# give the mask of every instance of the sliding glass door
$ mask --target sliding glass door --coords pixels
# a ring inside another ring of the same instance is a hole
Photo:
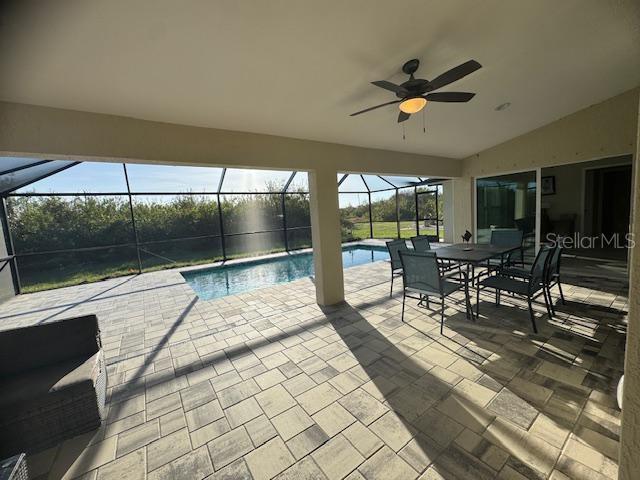
[[[477,221],[476,240],[480,243],[489,243],[492,230],[501,229],[521,229],[524,233],[525,245],[535,245],[536,215],[536,171],[527,172],[476,179],[476,191]]]

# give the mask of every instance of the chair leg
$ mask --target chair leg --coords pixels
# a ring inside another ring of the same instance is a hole
[[[531,299],[532,298],[528,297],[528,304],[529,312],[531,320],[534,333],[538,333],[537,327],[536,325],[534,312],[532,306]]]
[[[440,331],[441,335],[443,335],[444,317],[445,301],[444,297],[441,297],[441,326]]]
[[[427,310],[428,309],[430,309],[429,298],[429,296],[427,295],[425,295],[425,301]]]
[[[497,308],[500,304],[500,292],[497,288],[495,291],[495,305]]]
[[[403,295],[402,306],[401,321],[404,322],[404,318],[405,304],[406,294],[403,288]]]
[[[479,315],[480,297],[480,286],[477,286],[476,293],[476,318],[479,319]]]
[[[557,280],[557,284],[559,289],[562,305],[566,305],[565,299],[563,293],[561,285],[560,278],[558,278]]]
[[[392,297],[393,293],[393,288],[394,276],[392,271],[391,281],[390,294],[390,298]]]
[[[551,310],[551,314],[555,316],[556,313],[551,292],[551,289],[548,285],[547,288],[547,293],[549,301],[549,305]]]
[[[465,300],[466,318],[471,320],[475,320],[473,317],[473,313],[471,309],[471,304],[469,296],[468,284],[467,286],[466,282],[464,288]]]
[[[549,318],[552,319],[553,317],[553,315],[550,307],[550,303],[547,296],[547,290],[545,286],[543,284],[543,287],[542,287],[545,305]]]

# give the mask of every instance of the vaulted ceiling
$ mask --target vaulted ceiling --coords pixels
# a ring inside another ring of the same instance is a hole
[[[401,0],[397,2],[370,0],[278,0],[260,1],[90,0],[43,2],[24,0],[3,7],[0,34],[0,100],[128,116],[137,118],[452,157],[464,157],[640,85],[640,3],[636,1],[580,0],[483,1],[471,0]],[[422,61],[416,77],[430,79],[468,59],[477,59],[484,68],[442,90],[477,92],[476,98],[466,104],[428,103],[426,110],[426,134],[422,132],[421,114],[406,122],[406,140],[397,122],[397,105],[356,117],[348,117],[352,112],[394,99],[393,94],[370,85],[371,80],[404,81],[401,65],[413,57]],[[512,106],[497,112],[495,107],[508,101]]]

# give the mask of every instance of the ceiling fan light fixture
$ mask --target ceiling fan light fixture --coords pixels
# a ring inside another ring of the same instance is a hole
[[[412,97],[414,98],[409,98],[402,101],[399,105],[399,109],[403,112],[409,114],[413,114],[418,112],[426,106],[427,102],[426,98],[420,97]]]

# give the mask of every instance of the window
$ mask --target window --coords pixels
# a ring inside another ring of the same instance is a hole
[[[536,204],[536,171],[478,179],[476,180],[477,202],[477,242],[490,242],[491,230],[500,229],[509,229],[516,228],[524,232],[525,241],[529,240],[533,243],[535,236]]]

